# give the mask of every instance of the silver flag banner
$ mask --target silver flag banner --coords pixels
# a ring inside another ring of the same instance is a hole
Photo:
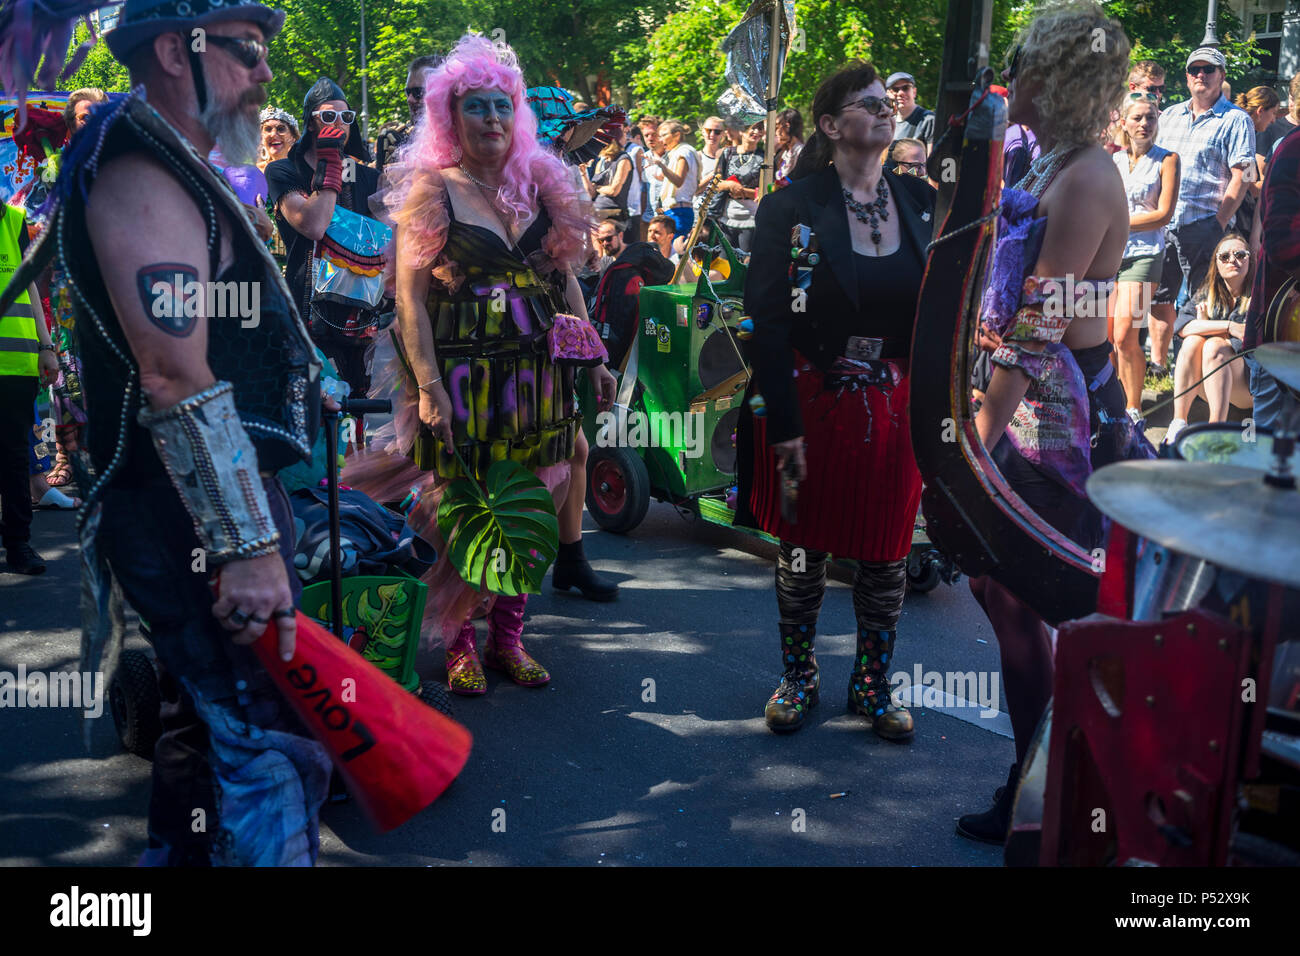
[[[726,76],[728,88],[717,100],[720,116],[748,125],[766,118],[769,102],[775,103],[789,50],[791,38],[796,32],[794,0],[779,0],[782,11],[779,35],[779,68],[776,88],[768,94],[768,88],[772,49],[771,26],[773,6],[778,0],[754,0],[740,23],[730,31],[721,47],[726,56]]]

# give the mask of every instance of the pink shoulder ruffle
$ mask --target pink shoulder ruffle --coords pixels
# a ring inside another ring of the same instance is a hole
[[[547,260],[543,268],[549,270],[573,269],[582,266],[589,254],[590,234],[595,225],[594,207],[590,199],[568,178],[547,177],[542,181],[539,196],[553,223],[540,244]]]
[[[455,292],[464,278],[458,264],[443,255],[450,223],[445,182],[440,170],[418,166],[407,161],[400,160],[385,167],[379,190],[370,199],[372,213],[394,229],[394,239],[385,252],[385,277],[391,293],[398,256],[404,266],[415,269],[430,268],[435,278]]]

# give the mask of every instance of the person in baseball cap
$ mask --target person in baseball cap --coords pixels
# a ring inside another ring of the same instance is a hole
[[[915,138],[925,143],[927,152],[932,148],[934,139],[934,113],[919,106],[916,101],[917,83],[913,75],[899,70],[889,75],[885,85],[886,89],[894,99],[898,120],[895,132],[894,141],[905,138]]]
[[[1212,47],[1200,47],[1190,54],[1185,66],[1189,68],[1195,63],[1203,63],[1215,66],[1226,73],[1226,58],[1220,50]]]

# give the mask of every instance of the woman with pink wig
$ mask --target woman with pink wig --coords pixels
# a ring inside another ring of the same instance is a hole
[[[438,548],[440,559],[426,579],[431,587],[428,613],[443,636],[451,690],[474,696],[487,690],[471,618],[480,607],[488,607],[488,637],[481,661],[525,687],[548,683],[548,672],[525,652],[520,641],[526,597],[491,597],[467,586],[447,559],[436,525],[437,505],[448,482],[463,474],[461,460],[480,481],[494,461],[509,457],[534,471],[560,503],[565,497],[579,420],[573,401],[573,364],[588,364],[602,408],[612,404],[615,382],[596,351],[565,354],[557,364],[547,343],[552,326],[581,334],[591,331],[573,267],[582,261],[595,214],[561,161],[537,144],[535,116],[527,104],[523,77],[513,50],[472,34],[464,36],[425,81],[425,120],[386,171],[384,187],[371,202],[377,214],[395,228],[390,266],[395,284],[398,318],[393,338],[395,355],[385,374],[377,370],[373,397],[393,397],[395,416],[382,438],[385,453],[356,455],[344,478],[379,500],[395,500],[413,488],[416,500],[408,515],[414,529]]]

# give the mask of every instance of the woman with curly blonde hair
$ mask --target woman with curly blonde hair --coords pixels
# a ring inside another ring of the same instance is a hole
[[[1008,121],[1032,128],[1043,150],[1023,179],[1004,191],[1001,236],[981,317],[981,344],[992,351],[993,372],[975,421],[978,434],[1012,488],[1041,517],[1086,551],[1096,546],[1101,536],[1101,517],[1085,496],[1084,484],[1092,469],[1108,461],[1107,453],[1132,438],[1123,390],[1113,374],[1106,308],[1107,292],[1120,267],[1129,234],[1130,216],[1120,172],[1099,142],[1125,89],[1131,47],[1121,27],[1092,2],[1047,5],[1022,34],[1003,75],[1008,89]],[[1016,595],[988,576],[971,580],[972,591],[989,618],[999,642],[1004,686],[1015,739],[1017,763],[990,811],[961,817],[957,829],[963,836],[998,844],[1005,841],[1018,771],[1052,692],[1052,646],[1045,623]],[[1102,421],[1120,432],[1115,441],[1091,443]]]

